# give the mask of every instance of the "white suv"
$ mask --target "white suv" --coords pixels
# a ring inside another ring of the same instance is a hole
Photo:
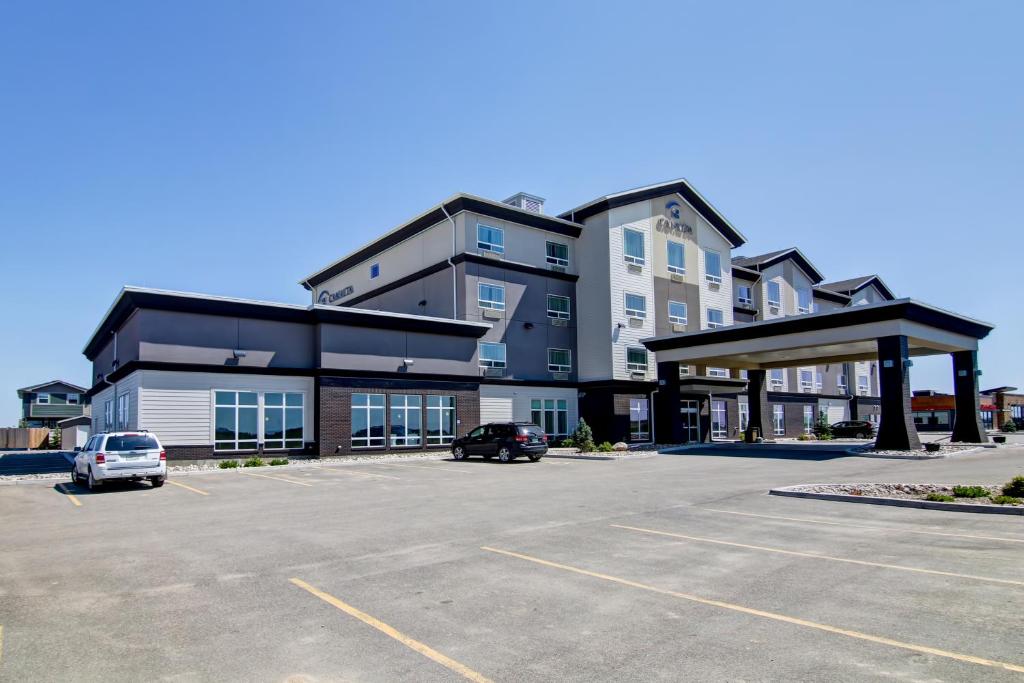
[[[85,482],[92,491],[104,481],[118,479],[140,480],[148,477],[154,487],[161,487],[166,479],[166,453],[156,436],[145,431],[104,433],[92,436],[81,451],[77,453],[71,472],[72,481],[78,484]]]

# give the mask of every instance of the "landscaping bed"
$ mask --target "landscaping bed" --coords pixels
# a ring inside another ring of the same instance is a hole
[[[1004,484],[957,484],[864,483],[846,484],[811,484],[784,487],[770,490],[771,495],[849,502],[966,512],[1024,515],[1024,476],[1019,476]]]

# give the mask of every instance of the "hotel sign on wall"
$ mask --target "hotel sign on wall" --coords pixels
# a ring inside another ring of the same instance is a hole
[[[354,286],[348,286],[335,292],[321,291],[316,302],[321,305],[327,305],[349,296],[354,293]]]
[[[681,218],[681,206],[679,202],[671,199],[665,206],[666,215],[658,218],[655,225],[655,229],[660,232],[677,236],[681,236],[685,234],[693,234],[693,227],[683,222]]]

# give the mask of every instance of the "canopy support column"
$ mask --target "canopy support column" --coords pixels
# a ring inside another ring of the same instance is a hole
[[[767,439],[774,434],[771,422],[771,413],[768,399],[766,371],[761,369],[756,370],[752,369],[748,371],[747,393],[748,397],[748,425],[744,435],[744,440],[750,443],[752,431],[756,429],[761,438]]]
[[[955,414],[951,442],[983,443],[989,440],[981,422],[980,413],[980,399],[978,391],[978,382],[977,351],[958,351],[951,354],[954,371]]]
[[[912,417],[909,372],[909,361],[908,338],[903,335],[892,336],[881,337],[877,340],[879,367],[881,410],[880,420],[875,447],[879,449],[904,450],[917,450],[922,447]]]

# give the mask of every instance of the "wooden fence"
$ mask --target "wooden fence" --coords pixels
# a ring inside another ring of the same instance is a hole
[[[11,449],[44,449],[49,447],[50,430],[46,428],[0,428],[0,450]]]

